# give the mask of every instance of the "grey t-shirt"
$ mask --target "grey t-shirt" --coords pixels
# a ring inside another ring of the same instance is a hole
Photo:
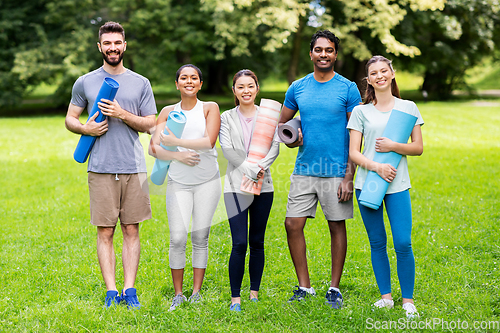
[[[147,172],[143,148],[139,140],[139,133],[119,119],[108,117],[108,131],[103,135],[97,138],[90,155],[88,165],[88,171],[99,173],[114,173],[129,174],[143,172]],[[125,73],[118,75],[110,75],[102,67],[78,78],[73,87],[71,103],[76,106],[87,107],[88,112],[92,107],[105,77],[109,77],[117,81],[120,85],[115,98],[123,109],[135,115],[142,116],[153,115],[157,113],[155,100],[149,80],[142,76],[127,69]]]

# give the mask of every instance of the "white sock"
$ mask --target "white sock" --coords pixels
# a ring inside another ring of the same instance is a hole
[[[315,295],[315,291],[313,287],[308,288],[304,287],[301,287],[299,286],[300,289],[305,291],[309,293],[310,294]]]
[[[335,287],[330,287],[329,290],[333,290],[339,292],[340,294],[340,289]]]

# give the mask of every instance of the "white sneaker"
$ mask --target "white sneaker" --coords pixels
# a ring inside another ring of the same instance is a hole
[[[373,304],[374,307],[381,308],[385,308],[390,309],[394,307],[394,301],[390,299],[384,299],[382,298]]]
[[[419,314],[414,304],[409,302],[403,304],[402,307],[406,312],[406,315],[407,319],[412,319],[419,318]]]

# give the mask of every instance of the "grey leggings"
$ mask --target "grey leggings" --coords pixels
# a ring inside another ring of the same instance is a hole
[[[218,172],[215,177],[204,183],[196,185],[184,185],[176,182],[169,178],[168,181],[166,195],[166,208],[170,233],[170,237],[169,260],[171,269],[181,269],[185,268],[186,262],[186,249],[187,237],[189,230],[189,225],[192,217],[191,235],[192,247],[192,268],[206,268],[208,259],[208,242],[211,224],[221,195],[221,184]]]

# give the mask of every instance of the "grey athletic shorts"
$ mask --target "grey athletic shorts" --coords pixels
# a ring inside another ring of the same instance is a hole
[[[292,174],[290,178],[291,182],[288,198],[286,217],[307,217],[314,218],[316,213],[317,203],[319,201],[325,217],[329,221],[338,221],[353,218],[353,200],[342,202],[338,202],[337,192],[343,178],[329,178],[306,176]]]

